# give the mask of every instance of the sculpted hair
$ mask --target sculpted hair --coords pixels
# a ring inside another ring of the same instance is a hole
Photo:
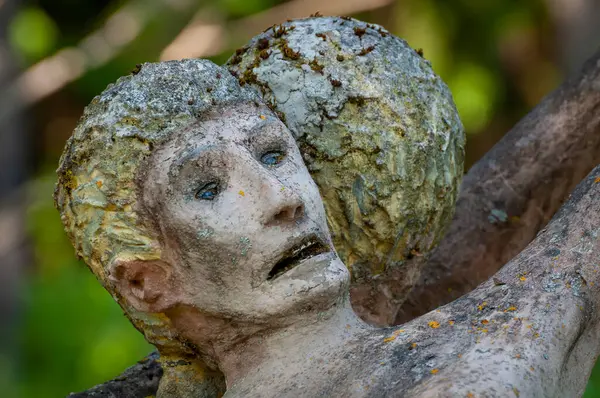
[[[220,106],[243,101],[260,101],[252,91],[241,89],[237,80],[226,70],[207,60],[185,60],[143,64],[140,70],[128,76],[122,77],[108,87],[87,106],[73,134],[68,141],[59,163],[58,180],[55,191],[55,204],[61,215],[61,220],[78,256],[82,258],[101,283],[121,306],[136,328],[145,334],[147,340],[160,348],[162,353],[173,351],[190,352],[189,347],[175,339],[167,319],[161,314],[146,314],[137,312],[117,294],[109,277],[111,267],[116,261],[131,260],[153,260],[161,257],[161,249],[156,234],[149,221],[140,219],[137,178],[141,167],[152,151],[174,133],[197,121],[207,112]]]

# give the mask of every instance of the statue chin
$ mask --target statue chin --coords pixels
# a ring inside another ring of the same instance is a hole
[[[310,311],[325,311],[347,296],[350,280],[349,272],[335,252],[328,252],[306,260],[271,282],[269,286],[265,286],[275,300],[266,308],[261,308],[261,313],[281,314],[298,314]]]

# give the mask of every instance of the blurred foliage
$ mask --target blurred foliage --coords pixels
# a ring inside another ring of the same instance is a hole
[[[30,61],[35,61],[49,54],[55,47],[57,41],[58,31],[55,22],[42,9],[35,7],[29,7],[20,11],[10,23],[8,28],[10,44],[25,58]]]
[[[64,233],[51,198],[55,178],[53,170],[65,140],[70,134],[85,104],[118,77],[129,72],[137,63],[157,60],[163,50],[189,22],[200,14],[209,23],[224,23],[234,27],[237,20],[281,4],[282,0],[220,0],[214,1],[174,0],[85,0],[24,0],[7,28],[9,42],[24,68],[64,47],[76,45],[87,36],[103,29],[106,21],[123,7],[130,5],[147,17],[136,38],[105,63],[86,65],[87,71],[80,79],[38,104],[33,110],[39,175],[30,185],[31,204],[28,217],[28,227],[35,250],[35,263],[22,289],[24,310],[16,329],[18,337],[15,359],[0,358],[0,381],[4,396],[43,397],[63,396],[69,392],[84,389],[113,377],[152,349],[122,314],[121,310],[82,263],[75,258],[73,250]],[[397,0],[388,6],[354,15],[360,19],[382,25],[414,47],[423,49],[425,57],[431,61],[434,69],[450,86],[469,137],[467,159],[469,164],[484,154],[490,146],[562,79],[553,51],[552,23],[543,0]],[[218,63],[224,62],[235,47],[259,32],[248,32],[248,37],[228,37],[226,47],[211,58]],[[593,373],[585,398],[600,397],[600,367]],[[305,16],[318,10],[306,9]]]

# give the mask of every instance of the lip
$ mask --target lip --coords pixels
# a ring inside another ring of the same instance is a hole
[[[298,268],[302,268],[307,263],[327,257],[325,256],[334,252],[329,243],[316,233],[311,233],[306,235],[298,237],[289,243],[274,260],[270,262],[265,279],[269,282],[274,282],[283,276]]]
[[[297,266],[289,270],[278,278],[274,280],[275,284],[279,281],[283,282],[292,280],[293,279],[309,280],[319,271],[327,267],[336,256],[335,252],[329,251],[317,255],[304,260]]]

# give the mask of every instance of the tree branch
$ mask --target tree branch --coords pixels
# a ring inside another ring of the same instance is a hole
[[[114,379],[85,391],[80,393],[72,393],[67,397],[71,398],[143,398],[156,395],[159,383],[163,373],[160,363],[158,362],[159,354],[154,352],[133,366],[127,369],[119,376]]]
[[[398,313],[396,323],[402,323],[463,295],[489,277],[524,248],[557,210],[577,183],[596,165],[600,163],[600,50],[585,65],[578,76],[566,82],[542,101],[536,108],[523,119],[469,171],[463,181],[454,219],[446,236],[431,255],[419,281]]]

